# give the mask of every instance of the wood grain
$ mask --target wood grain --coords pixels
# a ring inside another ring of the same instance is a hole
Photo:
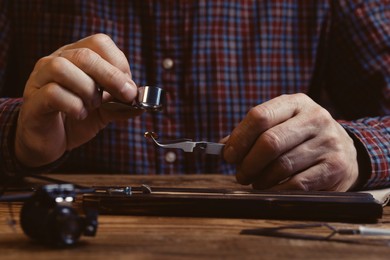
[[[23,233],[18,224],[12,228],[6,223],[10,217],[8,203],[0,203],[0,259],[7,259],[167,259],[366,259],[388,259],[390,254],[390,237],[374,237],[346,236],[336,235],[332,240],[310,239],[297,238],[301,235],[324,237],[330,232],[324,228],[316,228],[291,231],[291,237],[279,237],[260,235],[243,235],[242,230],[265,228],[273,228],[293,224],[305,224],[314,222],[275,220],[173,217],[131,216],[111,216],[103,215],[99,216],[99,225],[97,237],[82,237],[79,244],[75,247],[63,249],[52,249],[29,240]],[[55,177],[67,181],[85,185],[132,185],[149,184],[155,186],[248,189],[238,185],[233,177],[216,175],[170,176],[158,176],[104,175],[84,174],[82,175],[55,175]],[[366,225],[372,227],[390,228],[390,207],[385,207],[383,217],[378,223]],[[331,224],[339,228],[355,228],[358,224],[336,223]],[[12,210],[17,220],[20,209],[20,203],[12,203]],[[300,235],[294,238],[294,234]]]

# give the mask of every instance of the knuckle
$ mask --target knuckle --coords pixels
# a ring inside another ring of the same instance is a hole
[[[345,166],[341,166],[344,164],[338,164],[342,161],[340,160],[336,161],[329,160],[331,161],[324,162],[322,165],[322,169],[320,170],[321,174],[322,182],[326,183],[328,191],[329,190],[345,190],[344,186],[346,182],[344,180],[345,177],[347,172],[347,168]]]
[[[309,99],[307,95],[303,93],[296,93],[292,94],[283,94],[279,96],[280,101],[283,103],[291,104],[293,106],[291,107],[300,108],[303,106],[309,103]]]
[[[64,101],[63,92],[58,84],[54,83],[49,83],[42,89],[44,97],[45,97],[46,105],[49,109],[61,111],[65,113],[65,114],[72,115],[76,117],[83,111],[84,107],[83,102],[78,98],[76,98],[66,99],[66,102]]]
[[[66,71],[65,67],[67,66],[66,60],[64,58],[60,57],[55,57],[57,58],[53,58],[47,65],[48,65],[48,69],[52,74],[55,80],[60,81],[66,77]]]
[[[320,106],[316,106],[315,110],[315,114],[316,113],[321,117],[328,119],[331,119],[330,113],[328,112],[329,111]]]
[[[52,100],[57,99],[58,95],[59,86],[57,84],[53,83],[48,83],[44,89],[43,87],[43,91],[46,99],[47,100],[50,102]]]
[[[248,117],[258,120],[261,118],[261,114],[260,112],[261,108],[257,106],[258,107],[254,107],[250,108],[250,110],[248,112]]]
[[[252,119],[251,122],[252,122],[256,125],[254,127],[260,128],[260,127],[264,128],[268,128],[270,127],[270,123],[275,117],[274,111],[273,110],[268,108],[267,104],[263,104],[258,106],[257,106],[250,109],[248,113],[248,117]]]
[[[338,152],[342,151],[343,147],[343,145],[340,141],[337,135],[336,134],[332,134],[328,133],[328,135],[325,141],[324,142],[323,146],[331,149],[336,152]],[[334,158],[335,160],[339,158]]]
[[[48,63],[52,58],[53,57],[47,56],[41,58],[36,62],[35,67],[35,69],[39,69]]]
[[[72,51],[71,60],[74,63],[79,67],[82,68],[88,68],[93,66],[96,62],[98,58],[97,55],[95,55],[93,51],[88,48],[79,48]]]
[[[292,95],[297,101],[297,102],[301,102],[303,100],[310,101],[311,99],[304,93],[296,93]]]
[[[89,39],[91,43],[97,46],[104,46],[108,44],[112,44],[113,42],[111,38],[111,37],[106,34],[102,33],[98,33],[96,34],[91,36]]]
[[[324,162],[325,172],[331,173],[342,172],[347,168],[344,158],[341,153],[337,153],[332,156],[329,156],[327,160]]]
[[[315,108],[315,111],[313,111],[321,121],[321,123],[325,124],[327,125],[332,123],[333,121],[333,119],[330,114],[327,110],[319,106]]]
[[[123,76],[123,74],[122,72],[118,70],[113,68],[114,69],[110,69],[105,72],[105,79],[109,82],[115,82]],[[118,90],[121,92],[125,92],[126,88],[124,86]]]
[[[127,60],[125,53],[117,47],[115,43],[109,35],[101,33],[99,33],[94,35],[89,38],[89,44],[91,44],[91,46],[94,46],[94,51],[95,49],[98,54],[106,53],[108,52],[115,53],[115,58],[111,58],[111,62],[114,62],[116,66],[122,70],[122,71],[130,74],[130,67]]]
[[[307,106],[311,106],[315,105],[315,103],[307,94],[303,93],[295,93],[293,94],[289,94],[290,97],[291,95],[291,100],[296,106],[297,107]]]
[[[305,192],[310,190],[309,185],[306,184],[308,183],[306,179],[306,178],[298,174],[299,175],[296,175],[292,178],[289,181],[290,186],[292,190],[296,190],[305,191]]]
[[[313,115],[314,116],[309,117],[310,119],[309,123],[314,126],[317,126],[323,128],[333,124],[333,119],[328,111],[320,106],[315,106],[310,109],[309,113]]]
[[[286,155],[284,155],[278,158],[278,163],[281,170],[282,171],[286,173],[293,173],[294,171],[294,164],[292,160]]]
[[[274,154],[280,154],[282,150],[283,144],[282,146],[282,141],[279,135],[272,129],[270,129],[263,133],[260,138],[263,145],[269,149],[267,150],[273,151]]]

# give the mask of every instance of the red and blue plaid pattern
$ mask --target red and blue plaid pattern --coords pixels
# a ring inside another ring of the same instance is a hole
[[[162,113],[145,114],[138,118],[111,124],[89,143],[71,152],[61,169],[65,171],[129,173],[135,174],[234,173],[235,167],[225,163],[219,158],[197,154],[185,154],[175,150],[177,160],[168,163],[165,159],[167,151],[156,147],[143,137],[144,131],[155,131],[163,138],[191,138],[198,140],[217,141],[231,132],[251,107],[282,94],[301,92],[306,93],[329,110],[352,133],[363,143],[369,154],[372,171],[366,187],[389,186],[390,179],[390,1],[341,0],[337,1],[246,0],[236,1],[215,0],[211,1],[94,0],[30,0],[0,0],[0,90],[2,98],[0,105],[0,165],[4,172],[16,172],[10,144],[19,103],[11,98],[21,97],[25,82],[36,61],[63,45],[96,33],[108,33],[128,58],[134,81],[140,85],[156,85],[167,90],[167,107]],[[168,69],[162,65],[166,58],[173,59],[173,67]]]

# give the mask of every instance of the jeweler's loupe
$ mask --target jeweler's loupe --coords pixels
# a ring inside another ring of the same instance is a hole
[[[102,108],[103,107],[108,110],[114,111],[130,109],[135,110],[143,110],[151,112],[161,111],[165,103],[165,95],[166,95],[165,91],[161,88],[153,86],[144,86],[138,88],[137,98],[131,103],[125,103],[118,101],[112,101],[102,104]]]

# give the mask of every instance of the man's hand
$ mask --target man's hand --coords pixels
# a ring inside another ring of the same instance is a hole
[[[354,185],[358,177],[358,170],[357,153],[352,140],[348,134],[339,123],[335,121],[327,111],[304,94],[294,94],[281,96],[252,108],[244,119],[234,130],[226,142],[224,157],[227,162],[238,164],[236,177],[238,182],[246,185],[251,184],[256,189],[287,190],[316,190],[347,191]]]
[[[125,56],[108,36],[101,34],[97,34],[61,48],[50,55],[39,60],[31,74],[26,84],[23,97],[24,101],[19,114],[15,142],[15,152],[19,161],[29,167],[41,166],[54,161],[60,157],[66,152],[90,140],[112,120],[128,118],[135,115],[134,112],[117,112],[107,111],[100,107],[101,104],[115,98],[125,102],[131,102],[136,96],[136,86],[132,79],[129,65]]]

